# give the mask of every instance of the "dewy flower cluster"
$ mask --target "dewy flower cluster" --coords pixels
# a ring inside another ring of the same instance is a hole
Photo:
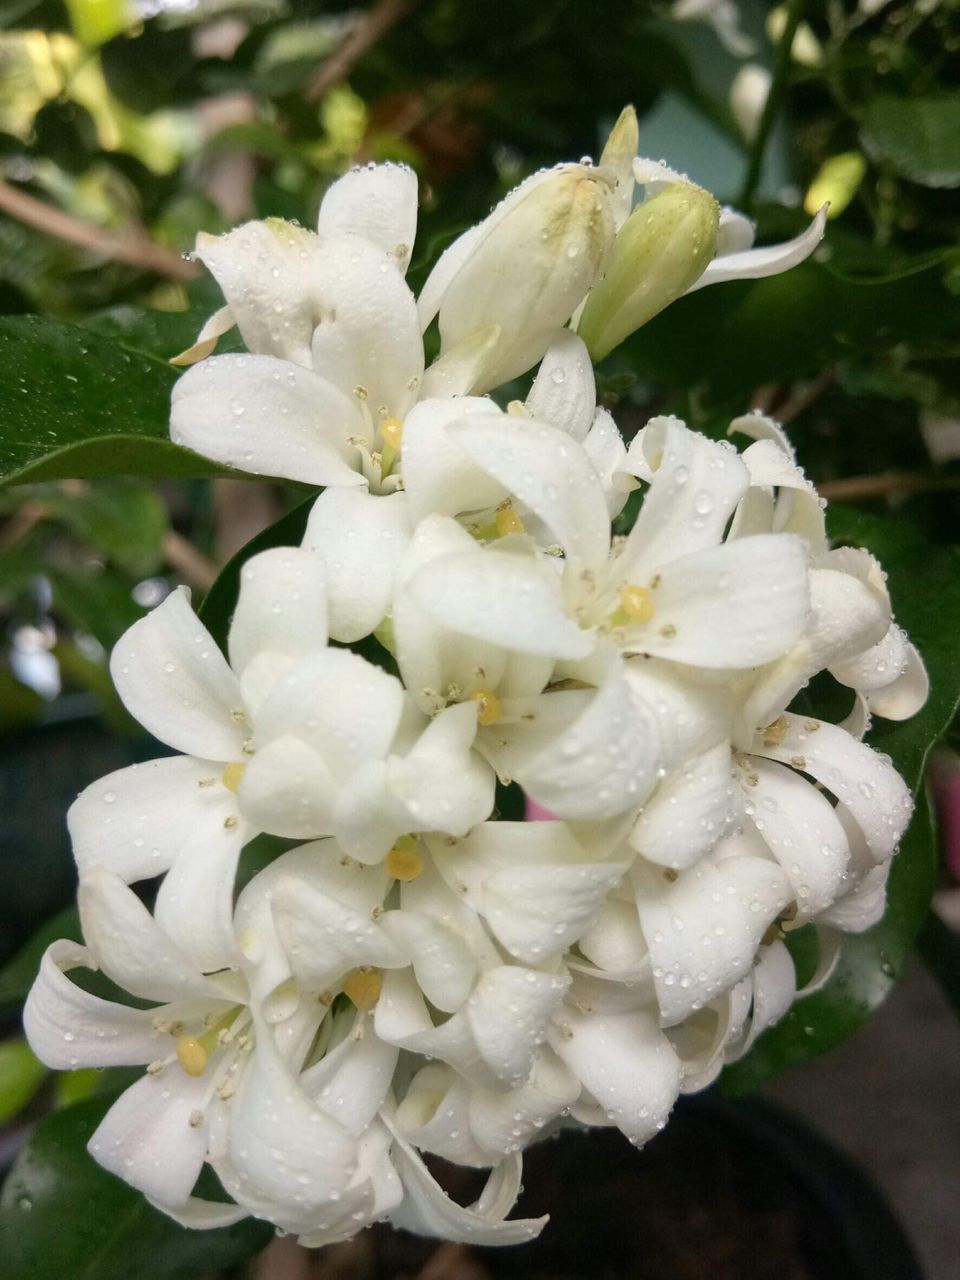
[[[379,1218],[424,1234],[506,1245],[536,1235],[543,1221],[511,1219],[525,1146],[570,1125],[614,1125],[638,1145],[662,1128],[679,1092],[700,1089],[786,1011],[798,992],[783,932],[811,921],[821,930],[820,978],[828,973],[841,931],[862,930],[881,915],[888,867],[911,812],[910,795],[889,761],[861,742],[871,716],[908,717],[926,697],[921,660],[893,619],[881,567],[864,551],[828,548],[821,503],[776,424],[753,414],[731,424],[743,451],[660,416],[625,445],[609,412],[596,406],[593,363],[680,294],[718,280],[780,271],[812,251],[823,221],[789,245],[753,250],[749,223],[664,166],[635,159],[636,119],[625,111],[598,163],[565,164],[530,178],[441,256],[417,300],[403,278],[416,231],[416,177],[400,165],[351,171],[326,194],[317,231],[258,221],[197,247],[227,298],[189,353],[172,405],[172,438],[245,470],[322,485],[302,546],[269,549],[246,561],[225,658],[180,589],[130,630],[115,649],[111,671],[127,708],[176,755],[111,774],[83,792],[70,811],[85,947],[61,940],[49,948],[26,1009],[26,1030],[39,1057],[56,1068],[143,1064],[145,1072],[116,1102],[89,1143],[93,1156],[178,1220],[199,1228],[255,1215],[315,1246],[347,1237]],[[822,670],[853,691],[854,710],[841,726],[789,712],[794,696]],[[492,1171],[478,1202],[461,1208],[440,1189],[422,1155]],[[514,782],[555,821],[499,821],[497,785]],[[291,846],[237,889],[240,850],[264,832]],[[98,968],[137,1002],[115,1004],[88,993],[67,976],[75,967]],[[538,367],[527,396],[503,407],[484,393]],[[636,489],[643,499],[629,535],[613,537],[611,523]],[[207,1162],[235,1204],[193,1194]],[[249,354],[211,356],[218,335],[237,325]],[[439,317],[440,356],[426,368],[421,333]],[[131,885],[158,880],[152,911]]]

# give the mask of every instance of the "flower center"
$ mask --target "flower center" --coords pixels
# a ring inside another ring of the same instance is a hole
[[[498,723],[501,718],[502,710],[500,699],[492,690],[477,689],[469,697],[478,704],[478,724],[482,726],[488,726]]]
[[[654,617],[656,610],[652,594],[648,588],[633,584],[627,584],[620,590],[619,605],[611,617],[613,624],[618,626],[647,623]]]
[[[385,869],[390,876],[402,882],[410,882],[416,878],[422,873],[424,866],[423,862],[416,849],[416,842],[415,837],[408,835],[399,838],[387,855],[385,861]]]
[[[239,763],[233,762],[227,764],[224,768],[221,777],[223,785],[234,794],[238,792],[246,767],[246,763]]]
[[[359,1010],[368,1011],[375,1007],[381,992],[383,980],[381,970],[365,966],[352,971],[343,983],[343,991]]]

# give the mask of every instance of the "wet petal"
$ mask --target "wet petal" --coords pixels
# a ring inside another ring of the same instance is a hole
[[[416,173],[404,164],[386,164],[352,168],[329,187],[324,196],[319,210],[317,230],[321,237],[340,235],[348,233],[365,238],[393,257],[401,271],[406,271],[416,234],[417,220],[418,186]]]

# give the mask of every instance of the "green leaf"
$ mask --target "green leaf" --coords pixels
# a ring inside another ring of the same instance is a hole
[[[82,938],[78,912],[76,906],[70,906],[49,918],[0,971],[0,1009],[16,1006],[24,1001],[37,974],[43,953],[52,942],[62,938],[79,942]]]
[[[278,546],[299,546],[316,496],[312,494],[271,526],[246,543],[228,562],[207,594],[198,611],[198,616],[211,633],[219,646],[225,651],[230,622],[236,603],[239,590],[241,569],[246,560],[261,551]]]
[[[736,1094],[753,1090],[784,1069],[813,1058],[847,1038],[888,994],[928,913],[939,860],[933,816],[922,787],[926,760],[932,746],[944,735],[960,704],[960,662],[956,659],[960,629],[960,548],[933,546],[902,520],[885,519],[842,507],[830,507],[828,524],[834,542],[865,546],[878,557],[886,570],[896,617],[920,649],[931,680],[931,693],[922,711],[902,724],[878,720],[868,740],[874,747],[887,753],[918,799],[917,811],[892,865],[885,917],[866,933],[846,936],[836,971],[822,991],[798,1001],[782,1021],[762,1036],[748,1055],[723,1073],[723,1090]]]
[[[888,162],[898,173],[909,180],[930,188],[950,188],[960,186],[960,99],[954,94],[919,97],[901,97],[885,93],[874,97],[867,106],[862,128],[863,143],[875,159]]]
[[[247,1220],[232,1227],[210,1231],[186,1230],[148,1205],[143,1196],[100,1168],[85,1150],[87,1142],[114,1098],[97,1096],[57,1111],[43,1120],[7,1178],[0,1201],[0,1254],[4,1259],[4,1280],[36,1280],[40,1277],[68,1277],[72,1280],[126,1280],[139,1274],[154,1280],[184,1280],[231,1266],[265,1247],[273,1232],[266,1223]]]
[[[226,474],[241,476],[171,442],[168,437],[170,391],[177,375],[173,367],[126,344],[83,329],[34,316],[0,317],[0,355],[5,373],[0,383],[0,483],[106,475],[136,475],[193,477]]]
[[[17,1115],[35,1095],[46,1077],[47,1069],[41,1064],[24,1039],[11,1039],[0,1043],[0,1125],[4,1124]]]

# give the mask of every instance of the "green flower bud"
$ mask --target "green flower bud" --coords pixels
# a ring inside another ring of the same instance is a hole
[[[595,361],[603,358],[621,342],[684,293],[696,282],[715,254],[719,221],[719,207],[712,195],[697,186],[686,183],[671,185],[636,208],[616,237],[603,275],[588,297],[577,330]]]

